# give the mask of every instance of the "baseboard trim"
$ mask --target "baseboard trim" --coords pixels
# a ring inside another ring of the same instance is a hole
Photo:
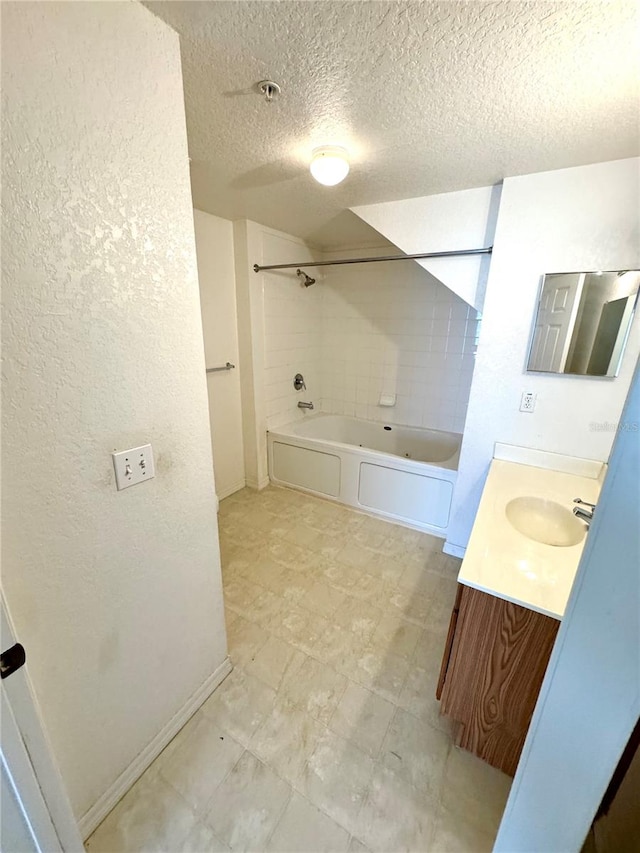
[[[228,656],[223,662],[204,682],[152,740],[84,815],[79,821],[79,829],[82,837],[85,841],[155,759],[216,688],[232,670],[232,665]]]
[[[217,493],[219,501],[224,499],[228,497],[241,489],[245,487],[246,483],[245,479],[243,478],[237,481],[231,486]]]
[[[260,480],[251,478],[247,478],[246,483],[247,486],[254,489],[260,491],[268,486],[270,482],[269,476],[268,475]]]
[[[460,558],[464,558],[466,551],[466,547],[459,546],[446,541],[443,547],[443,552],[449,555],[454,556]]]

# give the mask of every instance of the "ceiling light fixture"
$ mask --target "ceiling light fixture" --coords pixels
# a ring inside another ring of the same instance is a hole
[[[350,169],[348,154],[345,149],[337,146],[323,146],[313,150],[310,166],[311,173],[315,180],[324,185],[329,186],[334,186],[341,182],[347,175]]]

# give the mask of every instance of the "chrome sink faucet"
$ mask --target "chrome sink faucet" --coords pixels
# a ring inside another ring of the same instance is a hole
[[[297,405],[299,407],[298,408],[302,409],[313,410],[314,406],[313,402],[307,402],[299,401]]]
[[[573,508],[573,514],[585,522],[588,527],[593,517],[596,506],[597,505],[589,503],[577,497],[573,502],[580,505]],[[591,509],[583,509],[582,506],[590,508]]]

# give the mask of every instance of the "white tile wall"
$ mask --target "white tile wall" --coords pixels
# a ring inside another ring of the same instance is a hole
[[[294,270],[263,274],[265,339],[265,385],[268,429],[302,419],[308,415],[297,407],[298,400],[312,400],[317,411],[351,415],[372,420],[463,432],[476,348],[479,323],[476,312],[414,262],[330,267],[307,270],[318,282],[308,289],[301,286]],[[310,253],[304,246],[265,233],[265,262],[288,262],[288,255],[294,252],[293,262]],[[292,382],[297,371],[303,373],[308,387],[305,392],[295,392]],[[377,404],[382,393],[396,395],[395,407],[382,407]],[[326,259],[348,255],[323,254]]]
[[[319,367],[321,335],[321,295],[318,289],[302,288],[295,274],[284,280],[272,281],[274,274],[265,274],[265,387],[268,429],[301,419],[305,416],[305,412],[297,408],[297,400],[312,401],[317,410],[322,410],[321,384]],[[296,373],[303,373],[307,387],[306,391],[296,392],[293,386],[293,379]]]
[[[477,313],[415,263],[400,262],[325,268],[321,285],[323,297],[321,354],[322,358],[323,408],[328,412],[351,415],[366,419],[463,432],[478,335]],[[391,408],[378,406],[382,393],[396,395],[396,405]]]
[[[299,400],[312,401],[317,411],[322,410],[320,359],[322,315],[321,309],[322,293],[319,286],[303,287],[294,270],[262,273],[264,291],[265,389],[267,428],[272,429],[304,418],[308,413],[296,407]],[[310,251],[298,241],[289,240],[265,231],[263,238],[263,264],[296,262],[312,257]],[[306,391],[295,392],[293,380],[296,373],[303,373],[307,387]],[[314,275],[314,269],[309,267],[309,274]]]

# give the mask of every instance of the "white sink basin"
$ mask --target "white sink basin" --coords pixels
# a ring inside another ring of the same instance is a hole
[[[516,530],[534,541],[553,546],[566,547],[579,544],[583,539],[586,533],[586,525],[573,515],[570,510],[556,502],[532,496],[522,496],[509,501],[505,508],[507,519]]]

